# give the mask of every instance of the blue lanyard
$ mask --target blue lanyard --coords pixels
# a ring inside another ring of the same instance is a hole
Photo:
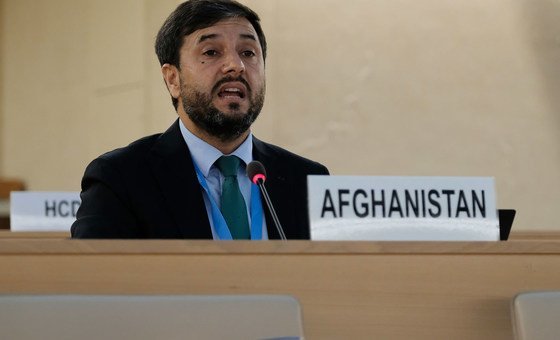
[[[212,197],[207,183],[203,175],[197,165],[193,161],[199,183],[204,190],[211,204],[211,214],[215,230],[220,240],[232,240],[232,236],[220,210]],[[259,188],[256,184],[252,183],[251,186],[251,200],[250,204],[251,224],[250,228],[251,240],[262,240],[262,236],[263,214]]]

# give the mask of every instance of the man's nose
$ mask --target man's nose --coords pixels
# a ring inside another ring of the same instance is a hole
[[[242,59],[240,55],[236,53],[230,53],[225,56],[224,63],[222,69],[223,73],[226,74],[230,73],[235,75],[239,75],[243,73],[245,70],[245,66]]]

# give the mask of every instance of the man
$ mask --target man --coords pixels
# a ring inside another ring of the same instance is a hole
[[[159,59],[164,80],[179,118],[165,133],[146,137],[127,146],[102,155],[88,166],[82,180],[82,202],[71,230],[74,238],[176,238],[199,239],[279,239],[279,234],[269,213],[261,201],[258,189],[245,174],[246,165],[253,160],[259,160],[267,170],[266,186],[285,233],[288,239],[309,239],[309,224],[307,210],[307,174],[328,174],[326,167],[259,140],[252,135],[250,127],[260,112],[264,103],[266,42],[257,13],[234,1],[218,0],[190,0],[178,6],[164,23],[157,36],[155,49]]]

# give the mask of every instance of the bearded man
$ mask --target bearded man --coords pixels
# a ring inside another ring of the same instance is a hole
[[[155,46],[163,77],[179,118],[166,132],[146,137],[96,158],[87,168],[82,180],[81,205],[71,231],[73,238],[171,238],[224,240],[239,239],[280,239],[269,211],[263,206],[258,189],[246,175],[246,167],[252,160],[260,161],[267,170],[266,186],[287,239],[310,239],[307,205],[307,174],[328,175],[328,170],[325,166],[259,140],[251,134],[251,126],[262,110],[265,94],[265,74],[266,40],[257,14],[245,6],[234,1],[220,0],[191,0],[183,3],[168,17],[158,33]]]

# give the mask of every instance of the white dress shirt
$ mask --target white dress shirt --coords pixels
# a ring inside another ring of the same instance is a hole
[[[209,188],[212,198],[220,209],[220,204],[221,190],[224,179],[224,177],[219,170],[214,164],[218,158],[224,155],[223,153],[211,145],[196,136],[185,127],[180,120],[180,130],[183,137],[188,146],[193,161],[205,178]],[[252,134],[251,132],[244,142],[234,151],[229,155],[234,155],[241,159],[237,174],[238,183],[246,204],[250,227],[252,227],[250,210],[251,194],[251,182],[246,173],[246,165],[253,160],[252,151]],[[211,204],[208,196],[205,190],[202,189],[204,201],[214,240],[219,240],[214,224],[211,211]],[[266,224],[263,211],[263,222],[262,229],[263,240],[268,239]]]

